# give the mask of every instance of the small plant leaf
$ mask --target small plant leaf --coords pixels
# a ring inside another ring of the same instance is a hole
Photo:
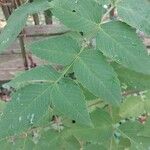
[[[146,92],[138,96],[131,96],[127,97],[121,105],[119,109],[120,109],[119,113],[121,117],[126,118],[133,117],[137,117],[145,113],[150,113],[150,91],[144,91]]]
[[[114,69],[118,75],[118,77],[121,83],[126,86],[126,88],[125,86],[126,90],[140,90],[138,91],[146,90],[150,89],[150,75],[145,75],[141,73],[138,73],[134,71],[128,69],[122,66],[115,63],[112,64],[112,65]]]
[[[120,115],[122,118],[137,117],[141,114],[145,112],[144,103],[141,99],[140,97],[136,96],[130,96],[132,97],[128,97],[127,100],[126,98],[120,107]]]
[[[126,138],[130,140],[131,144],[131,148],[130,146],[131,149],[140,150],[147,150],[149,149],[149,145],[150,137],[145,137],[145,135],[140,135],[140,132],[144,129],[144,125],[140,124],[142,123],[136,122],[129,122],[122,124],[119,128],[121,135]]]

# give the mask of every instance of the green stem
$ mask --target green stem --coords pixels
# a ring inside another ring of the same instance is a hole
[[[78,59],[80,54],[84,51],[85,47],[82,47],[80,51],[77,55],[75,59],[73,60],[69,66],[67,66],[61,75],[55,82],[54,84],[57,84],[64,76],[69,70],[77,59]]]

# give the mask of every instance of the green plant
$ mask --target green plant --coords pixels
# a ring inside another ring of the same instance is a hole
[[[8,83],[5,86],[13,87],[16,91],[12,93],[12,101],[0,108],[2,112],[0,123],[0,145],[2,149],[60,149],[71,150],[69,149],[101,150],[122,150],[126,149],[135,150],[150,150],[150,119],[143,124],[149,115],[150,109],[150,58],[145,47],[139,38],[136,33],[136,29],[143,31],[150,36],[150,2],[147,0],[117,0],[113,1],[105,0],[54,0],[51,2],[39,0],[30,4],[26,4],[18,8],[10,17],[7,25],[2,32],[0,38],[0,51],[2,51],[15,40],[17,36],[25,25],[28,14],[51,9],[53,15],[59,19],[62,23],[68,27],[70,31],[64,35],[43,39],[34,43],[27,45],[27,49],[40,58],[46,60],[49,64],[24,72]],[[113,9],[117,10],[119,17],[115,19],[105,22],[105,18]],[[63,69],[59,70],[55,69],[53,64],[63,65]],[[106,11],[103,7],[104,4],[112,6]]]

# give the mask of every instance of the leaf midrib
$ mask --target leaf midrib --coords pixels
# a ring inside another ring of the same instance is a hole
[[[130,56],[134,58],[134,60],[137,60],[137,56],[139,58],[140,58],[140,57],[133,54],[134,53],[129,53],[129,51],[125,49],[129,49],[127,48],[122,45],[115,39],[111,37],[108,33],[104,31],[105,30],[101,28],[101,30],[105,35],[106,33],[106,37],[107,36],[118,45],[120,46],[118,47],[121,47],[124,51],[125,52],[127,53],[127,56]],[[121,62],[116,59],[115,60],[119,63]],[[139,60],[138,58],[138,61],[135,62],[138,62],[137,64],[139,64]],[[119,58],[121,57],[117,55]],[[127,64],[122,63],[125,65]],[[100,34],[100,33],[99,32],[99,34]],[[116,50],[115,49],[115,51],[116,51]]]
[[[132,13],[133,15],[135,12],[131,10],[133,9],[128,9],[122,6],[119,5],[117,6],[123,9]],[[144,19],[147,23],[147,25],[148,23],[150,27],[150,21],[148,20],[143,16],[142,15],[138,15],[138,17],[141,17],[143,21]],[[144,8],[143,7],[143,9],[144,9]]]
[[[87,69],[88,70],[92,70],[90,71],[93,75],[94,74],[98,81],[100,81],[101,84],[104,88],[109,94],[110,95],[113,97],[113,100],[116,100],[116,96],[115,98],[114,95],[111,93],[110,92],[106,86],[105,88],[105,83],[104,85],[103,81],[99,80],[100,79],[96,72],[91,69],[89,69],[89,68],[86,64],[86,62],[85,64],[81,57],[79,57],[79,58],[82,63]],[[115,102],[118,104],[118,101]]]
[[[84,122],[87,122],[86,118],[81,114],[83,113],[81,113],[76,109],[73,107],[71,108],[75,110],[73,111],[78,113],[76,114],[78,114],[83,118],[81,119],[86,121]],[[65,94],[61,92],[63,91],[59,90],[60,89],[58,84],[55,84],[52,89],[53,90],[54,90],[54,86],[57,86],[55,88],[59,91],[61,95],[63,95]],[[69,103],[68,98],[67,100],[65,96],[62,96],[65,98],[65,102],[67,102],[69,106],[73,106],[71,105],[73,104]],[[61,112],[64,114],[66,113]],[[86,109],[86,104],[85,107]],[[51,92],[52,92],[52,91],[51,90]],[[53,101],[53,100],[52,99],[52,101]],[[83,102],[84,102],[84,101],[83,100]],[[88,113],[88,110],[87,111]]]

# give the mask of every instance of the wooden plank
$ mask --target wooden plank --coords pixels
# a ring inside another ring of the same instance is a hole
[[[10,54],[5,55],[0,55],[0,82],[5,81],[12,80],[10,79],[14,78],[17,73],[21,71],[24,71],[24,66],[21,54]],[[45,62],[34,56],[33,55],[33,59],[36,64],[39,65],[45,64],[47,62]]]
[[[28,43],[35,41],[48,36],[54,36],[63,34],[69,32],[69,29],[66,27],[60,24],[57,24],[55,23],[51,25],[46,25],[26,26],[24,29],[24,34],[23,32],[24,36],[25,44]],[[10,47],[5,50],[6,51],[2,53],[4,54],[16,54],[21,52],[20,47],[18,40],[18,38],[14,43],[10,45]]]
[[[66,33],[70,31],[68,28],[61,24],[53,24],[49,25],[39,25],[33,26],[35,25],[30,26],[26,26],[24,29],[24,34],[25,32],[26,37],[32,37],[47,36],[51,36],[60,35]],[[3,29],[0,29],[0,33],[1,31]]]
[[[144,38],[144,43],[148,49],[149,47],[150,49],[150,38]]]
[[[28,37],[34,37],[38,36],[36,37],[43,36],[51,36],[65,34],[63,33],[69,32],[69,29],[66,27],[60,24],[53,24],[49,25],[43,25],[29,26],[24,28],[24,32],[27,38]]]

